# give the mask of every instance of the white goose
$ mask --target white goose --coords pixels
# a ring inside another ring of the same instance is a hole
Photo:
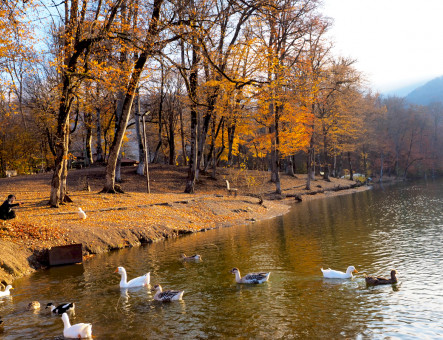
[[[13,289],[14,289],[11,285],[7,285],[4,291],[0,291],[0,297],[9,296],[10,294],[10,290]]]
[[[150,272],[149,272],[142,276],[134,278],[128,282],[127,279],[127,274],[125,268],[121,267],[118,267],[115,271],[115,272],[120,274],[121,276],[120,287],[123,288],[132,288],[137,287],[146,286],[150,284]]]
[[[161,286],[156,284],[152,290],[154,291],[155,290],[156,292],[153,299],[157,301],[168,302],[176,300],[182,300],[182,297],[184,293],[184,291],[175,291],[169,290],[163,291]]]
[[[240,272],[238,268],[232,268],[231,273],[235,275],[236,282],[239,283],[262,284],[261,283],[268,281],[270,274],[270,272],[249,273],[243,277],[241,277]]]
[[[66,338],[76,338],[74,339],[83,338],[91,338],[92,336],[92,324],[88,323],[79,323],[71,326],[67,313],[63,313],[62,316],[62,320],[64,324],[64,328],[63,335]]]
[[[323,276],[326,278],[347,279],[351,278],[353,277],[352,273],[354,272],[358,273],[354,266],[349,266],[347,269],[346,273],[344,272],[333,270],[329,268],[330,269],[325,269],[321,268],[322,273],[323,271]]]

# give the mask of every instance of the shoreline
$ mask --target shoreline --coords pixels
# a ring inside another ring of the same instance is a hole
[[[70,191],[70,197],[75,201],[56,209],[50,208],[45,204],[46,198],[41,195],[42,189],[36,183],[37,177],[28,176],[14,179],[23,185],[27,182],[27,191],[17,193],[17,200],[24,198],[23,208],[17,209],[17,218],[9,221],[0,221],[0,283],[4,285],[11,284],[14,279],[48,267],[49,249],[55,246],[79,243],[83,243],[83,258],[86,260],[96,254],[130,247],[134,247],[186,234],[237,225],[241,225],[272,218],[286,214],[294,204],[300,204],[293,197],[300,198],[305,201],[349,194],[370,189],[367,185],[359,186],[357,182],[346,180],[333,179],[329,182],[319,180],[312,182],[312,190],[307,192],[299,186],[303,179],[286,178],[282,187],[284,194],[278,196],[264,189],[267,183],[261,185],[259,190],[248,190],[242,187],[238,196],[230,195],[222,185],[222,179],[208,191],[195,194],[173,193],[157,193],[149,194],[133,191],[122,194],[100,194],[81,190]],[[1,179],[0,190],[4,193],[12,189],[6,184],[15,180]],[[80,205],[88,216],[86,220],[80,220],[76,211]],[[40,176],[44,186],[47,177]]]

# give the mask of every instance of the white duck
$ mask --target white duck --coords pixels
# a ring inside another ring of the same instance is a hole
[[[323,271],[323,276],[326,278],[347,279],[348,279],[353,277],[352,273],[354,272],[358,273],[354,266],[349,266],[347,269],[346,274],[345,272],[333,270],[329,268],[330,269],[325,269],[321,268],[322,273]]]
[[[173,291],[171,290],[163,291],[161,286],[156,284],[152,290],[155,290],[156,292],[154,296],[154,300],[159,301],[165,302],[169,302],[175,300],[182,300],[182,297],[184,293],[184,291]]]
[[[0,297],[9,296],[10,294],[10,290],[13,289],[14,289],[11,285],[7,285],[4,291],[0,291]]]
[[[186,254],[181,254],[181,259],[185,261],[189,261],[196,260],[198,261],[202,259],[201,257],[202,256],[197,254],[190,256],[186,256]]]
[[[127,279],[127,274],[125,268],[121,267],[119,267],[114,271],[121,275],[120,288],[132,288],[137,287],[146,286],[150,284],[150,272],[149,272],[144,275],[133,279],[128,282]]]
[[[249,273],[243,277],[241,277],[240,272],[238,268],[232,268],[231,273],[235,275],[236,282],[239,283],[243,283],[260,284],[269,280],[270,272]]]
[[[63,335],[66,338],[76,338],[74,339],[83,338],[91,338],[92,336],[92,324],[88,323],[79,323],[71,326],[67,313],[63,313],[62,316],[62,320],[64,324],[64,328]]]
[[[86,214],[82,209],[80,206],[78,209],[78,211],[79,209],[78,214],[81,219],[86,219],[87,215]]]

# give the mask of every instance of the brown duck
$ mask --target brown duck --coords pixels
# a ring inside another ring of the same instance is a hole
[[[388,279],[381,277],[366,276],[365,278],[367,285],[375,285],[392,284],[397,283],[396,272],[397,271],[393,270],[391,272],[391,277],[392,278]]]

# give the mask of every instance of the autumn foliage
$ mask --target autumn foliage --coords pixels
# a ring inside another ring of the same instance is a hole
[[[218,2],[207,0],[185,2],[123,0],[103,1],[70,0],[55,4],[42,0],[28,1],[3,1],[0,6],[0,176],[6,176],[16,171],[21,174],[52,171],[50,202],[53,207],[63,203],[67,192],[66,181],[70,168],[105,164],[107,168],[103,185],[106,192],[119,192],[121,159],[131,158],[143,164],[146,153],[149,163],[165,163],[189,166],[188,178],[183,181],[183,190],[193,193],[201,172],[211,172],[215,178],[217,166],[268,170],[277,193],[281,193],[280,172],[291,174],[309,172],[310,176],[337,177],[358,172],[370,176],[395,175],[399,177],[436,175],[442,171],[441,123],[443,110],[438,104],[427,107],[409,106],[399,98],[382,98],[365,87],[364,76],[355,67],[355,60],[332,55],[326,33],[332,23],[322,15],[320,3],[315,0],[246,2],[242,1]],[[146,151],[142,137],[145,129],[147,140]],[[143,130],[141,116],[146,122]],[[143,166],[137,172],[143,174]]]

